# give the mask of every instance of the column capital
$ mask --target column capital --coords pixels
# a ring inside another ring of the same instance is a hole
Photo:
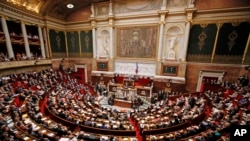
[[[111,16],[109,16],[108,26],[111,27],[115,26],[114,25],[114,23],[113,16],[109,17]]]
[[[170,10],[161,10],[157,12],[161,15],[164,15],[170,12],[168,11]]]
[[[92,28],[96,28],[96,21],[94,20],[91,21],[91,26]]]
[[[187,8],[186,7],[185,12],[187,15],[187,20],[192,20],[193,18],[193,13],[198,9],[194,8]]]
[[[184,22],[187,23],[193,23],[193,20],[192,19],[188,19]]]
[[[219,29],[222,25],[224,23],[219,22],[217,23],[216,24],[217,28]]]
[[[162,25],[163,23],[163,25],[167,22],[163,21],[160,21],[159,24]]]

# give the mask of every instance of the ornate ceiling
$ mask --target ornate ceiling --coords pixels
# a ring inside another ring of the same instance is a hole
[[[24,8],[30,11],[40,14],[44,16],[48,16],[63,20],[70,14],[77,10],[85,7],[89,7],[91,4],[92,3],[96,3],[101,2],[108,1],[110,0],[3,0],[9,5],[16,6],[21,9],[25,9]],[[67,4],[72,4],[75,6],[72,8],[67,8]]]

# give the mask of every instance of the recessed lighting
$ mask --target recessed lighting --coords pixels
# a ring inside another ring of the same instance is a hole
[[[67,8],[73,8],[75,6],[72,4],[67,4]]]

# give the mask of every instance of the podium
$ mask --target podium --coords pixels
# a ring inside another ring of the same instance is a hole
[[[138,95],[150,98],[152,93],[152,87],[146,87],[140,86],[136,86],[137,91],[137,95]]]
[[[132,106],[132,102],[127,100],[115,99],[114,100],[114,105],[117,106],[127,108],[131,108]]]
[[[135,97],[139,97],[147,99],[147,100],[151,98],[152,94],[152,91],[153,87],[139,86],[135,86],[135,83],[133,79],[124,79],[122,83],[123,84],[117,83],[109,83],[108,86],[108,91],[110,95],[115,95],[114,104],[116,106],[125,107],[127,108],[132,106],[132,101],[133,101]]]
[[[134,86],[134,80],[130,79],[124,79],[123,81],[123,85],[125,88],[129,88],[127,87],[133,88]]]

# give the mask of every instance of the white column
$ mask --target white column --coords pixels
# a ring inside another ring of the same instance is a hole
[[[50,57],[50,55],[48,45],[47,35],[46,32],[47,34],[46,28],[43,27],[42,30],[42,32],[43,30],[42,35],[44,38],[43,38],[45,42],[44,49],[45,47],[45,53],[46,57]]]
[[[188,6],[189,8],[193,8],[195,4],[195,0],[189,0]]]
[[[109,53],[109,57],[112,58],[113,58],[113,42],[114,44],[113,39],[113,35],[114,37],[113,32],[113,10],[112,6],[113,8],[112,0],[110,0],[109,7],[109,29],[110,35],[110,39],[109,43],[110,41]]]
[[[14,54],[11,42],[9,33],[6,21],[4,17],[2,15],[1,18],[2,28],[5,35],[6,46],[7,48],[8,58],[15,58],[14,55]]]
[[[24,39],[25,51],[28,58],[30,58],[31,57],[29,45],[27,34],[25,25],[23,21],[22,20],[21,25],[22,32]]]
[[[92,34],[93,48],[93,58],[96,58],[97,54],[96,51],[97,53],[96,42],[96,31],[94,27],[92,29]]]
[[[161,10],[166,10],[166,6],[167,0],[162,0],[162,3]]]
[[[42,31],[40,26],[38,26],[38,31],[40,43],[41,53],[43,59],[45,59],[46,58],[45,51],[44,43]]]
[[[89,17],[94,17],[95,15],[94,5],[95,4],[91,3],[91,16]]]
[[[164,25],[162,22],[160,25],[159,41],[158,50],[158,55],[157,59],[160,60],[162,57],[162,51],[163,39],[163,34],[164,36],[163,32],[164,34],[163,28],[164,30]]]
[[[110,0],[109,7],[109,15],[113,15],[112,2],[112,0]]]
[[[186,61],[187,50],[188,46],[189,37],[190,29],[191,24],[190,21],[187,21],[185,27],[185,32],[184,43],[182,51],[182,56],[180,58],[183,60],[181,61]]]
[[[111,25],[109,29],[110,31],[110,50],[109,54],[111,55],[109,55],[112,60],[113,57],[113,35],[114,37],[113,32],[113,28]]]

